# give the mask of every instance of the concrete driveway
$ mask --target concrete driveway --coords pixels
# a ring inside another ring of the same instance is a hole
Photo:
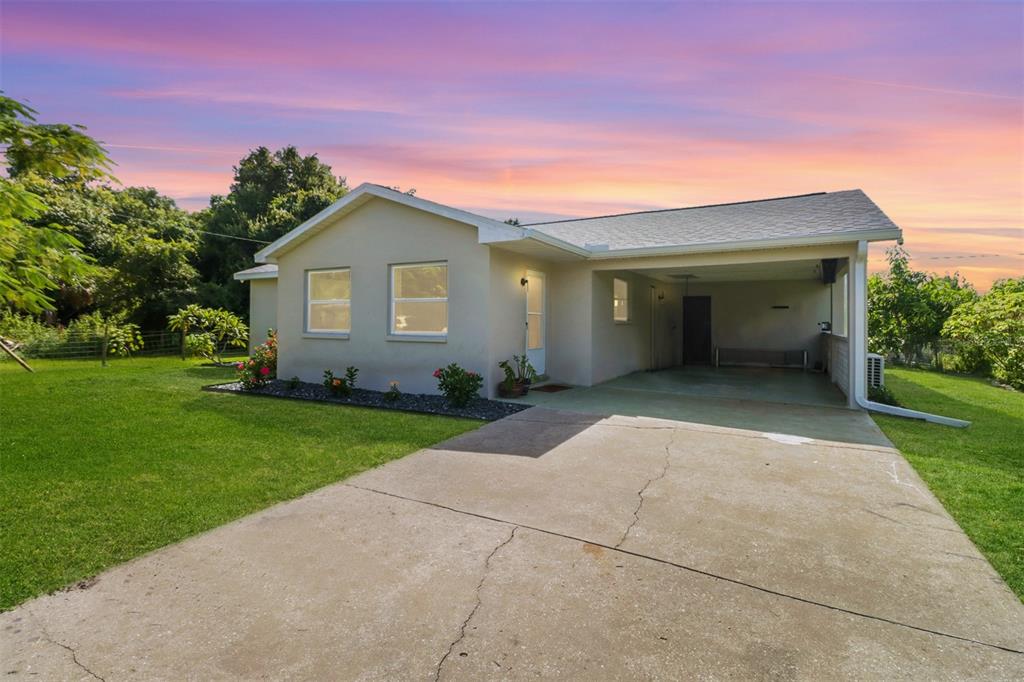
[[[1021,679],[1024,675],[1024,608],[912,471],[863,414],[846,410],[846,433],[864,432],[863,442],[843,442],[650,418],[608,417],[534,408],[435,447],[120,566],[100,576],[93,585],[43,597],[0,616],[0,658],[7,679],[441,679],[554,677],[563,679],[676,678]]]

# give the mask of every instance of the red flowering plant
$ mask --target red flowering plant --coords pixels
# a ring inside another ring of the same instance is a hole
[[[454,362],[445,367],[436,369],[433,375],[438,381],[438,388],[446,397],[450,405],[457,407],[464,407],[472,400],[478,397],[478,393],[483,384],[483,378],[475,372],[466,370]]]
[[[238,380],[245,390],[253,390],[261,388],[276,376],[278,350],[275,330],[269,330],[267,341],[255,348],[251,357],[236,364],[236,368],[238,375]]]

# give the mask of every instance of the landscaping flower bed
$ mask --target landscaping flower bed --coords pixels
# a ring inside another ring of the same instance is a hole
[[[333,394],[321,384],[302,382],[296,384],[278,379],[268,382],[260,388],[247,389],[239,382],[220,384],[203,387],[209,391],[235,393],[324,402],[470,418],[493,421],[526,409],[531,406],[477,398],[473,398],[465,407],[453,407],[443,395],[402,393],[396,397],[384,398],[388,393],[357,388],[353,388],[348,396]]]

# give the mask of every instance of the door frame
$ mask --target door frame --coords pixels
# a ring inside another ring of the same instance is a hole
[[[526,283],[524,300],[525,316],[524,354],[536,370],[538,375],[546,374],[546,353],[549,323],[547,319],[548,313],[548,288],[546,274],[542,272],[533,270],[526,270]],[[530,282],[534,279],[542,280],[541,305],[541,347],[537,349],[529,349],[529,323],[530,317],[529,292]]]

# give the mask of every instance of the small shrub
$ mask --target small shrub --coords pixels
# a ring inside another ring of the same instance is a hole
[[[47,325],[28,315],[21,315],[8,311],[0,311],[0,335],[16,342],[19,347],[19,354],[27,358],[56,357],[71,355],[99,355],[102,351],[104,331],[107,335],[109,355],[126,356],[143,348],[143,340],[138,326],[124,321],[123,314],[105,318],[99,313],[87,314],[75,319],[66,327]]]
[[[457,407],[464,407],[473,399],[478,397],[478,393],[483,383],[483,378],[475,372],[466,370],[454,362],[445,367],[436,369],[433,375],[438,381],[438,388],[446,397],[450,405]]]
[[[277,349],[276,334],[270,330],[267,341],[255,348],[252,356],[246,361],[239,362],[236,366],[238,373],[238,379],[245,390],[254,390],[262,387],[276,377],[277,359]]]
[[[286,386],[289,391],[293,391],[298,389],[301,385],[301,379],[297,376],[293,376],[287,381]]]
[[[891,391],[884,385],[879,387],[871,386],[868,387],[868,396],[871,401],[893,406],[900,406],[899,402]]]
[[[390,381],[388,390],[383,394],[383,398],[386,402],[393,403],[398,401],[403,396],[399,388],[399,381]]]
[[[324,375],[323,386],[333,395],[339,397],[350,397],[355,386],[358,369],[350,365],[346,370],[345,377],[340,378],[335,376],[332,370],[328,369],[324,371]]]

